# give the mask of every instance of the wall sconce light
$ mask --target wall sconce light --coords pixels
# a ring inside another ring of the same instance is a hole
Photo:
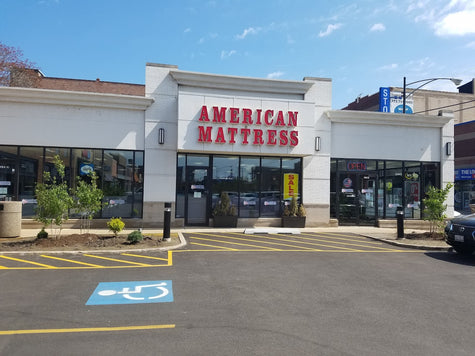
[[[164,144],[165,140],[165,132],[164,128],[159,128],[158,131],[158,143],[160,144]]]
[[[321,139],[318,135],[316,138],[315,136],[315,151],[320,151],[321,147]]]
[[[446,145],[446,155],[448,156],[452,155],[452,146],[451,142],[447,142]]]

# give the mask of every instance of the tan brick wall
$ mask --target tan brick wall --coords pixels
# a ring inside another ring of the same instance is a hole
[[[38,81],[37,87],[43,89],[49,89],[71,91],[94,92],[99,93],[120,94],[124,95],[145,96],[145,85],[123,83],[107,82],[98,80],[85,80],[73,79],[57,78],[43,77]]]

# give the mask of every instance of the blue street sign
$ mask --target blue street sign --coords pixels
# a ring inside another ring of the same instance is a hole
[[[105,282],[99,283],[97,287],[85,305],[99,305],[122,304],[152,303],[169,302],[173,302],[172,281],[170,280],[163,280],[161,281],[142,281],[120,282]]]

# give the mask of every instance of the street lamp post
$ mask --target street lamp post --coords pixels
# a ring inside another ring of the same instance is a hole
[[[461,79],[451,78],[434,78],[424,79],[408,83],[406,83],[406,77],[404,77],[403,80],[403,113],[406,113],[406,87],[413,84],[422,83],[421,85],[411,91],[407,96],[409,96],[422,87],[434,81],[439,80],[449,80],[453,82],[457,87],[462,81]]]

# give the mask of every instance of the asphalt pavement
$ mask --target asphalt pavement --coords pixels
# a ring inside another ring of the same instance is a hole
[[[294,229],[274,228],[207,228],[188,228],[172,229],[171,234],[177,233],[180,238],[175,243],[169,244],[161,249],[175,249],[183,246],[186,242],[182,234],[196,231],[203,232],[240,232],[244,234],[261,233],[268,233],[272,234],[287,233],[314,232],[331,233],[331,232],[356,234],[397,246],[411,248],[440,251],[446,251],[451,248],[442,240],[418,240],[403,238],[397,238],[397,228],[383,228],[368,226],[339,226],[337,227],[309,228]],[[0,242],[9,242],[35,239],[39,229],[22,229],[20,237],[12,238],[0,238]],[[88,233],[103,235],[112,234],[108,229],[90,229]],[[164,229],[143,229],[143,234],[162,234]],[[62,230],[62,235],[80,233],[80,229],[71,229],[67,228]],[[407,234],[427,232],[424,230],[407,229],[403,232]],[[128,235],[134,229],[124,229],[120,235]]]

